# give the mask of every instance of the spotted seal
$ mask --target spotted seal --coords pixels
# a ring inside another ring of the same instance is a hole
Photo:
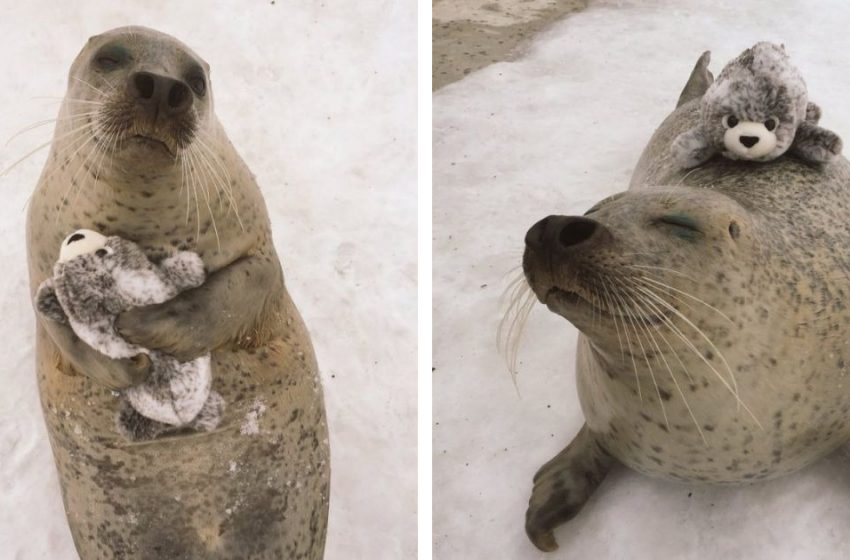
[[[847,442],[850,401],[846,379],[850,336],[850,255],[842,248],[850,246],[850,165],[842,156],[822,167],[788,154],[769,163],[733,161],[717,156],[691,172],[678,169],[670,148],[672,140],[698,122],[699,100],[712,81],[705,56],[697,64],[675,110],[657,129],[636,166],[628,191],[606,198],[582,216],[548,216],[528,230],[522,268],[537,299],[580,329],[576,371],[578,392],[585,422],[571,443],[537,472],[526,516],[526,533],[537,547],[548,552],[558,547],[552,529],[574,517],[616,462],[645,474],[690,482],[729,484],[774,478],[804,467]]]
[[[143,443],[127,442],[116,429],[114,417],[122,399],[117,391],[145,380],[150,364],[144,357],[112,361],[81,342],[66,325],[39,317],[37,335],[37,372],[40,395],[71,532],[80,558],[318,559],[323,556],[329,497],[329,450],[321,384],[308,333],[285,287],[263,198],[254,178],[230,142],[215,115],[207,63],[177,39],[146,28],[126,26],[91,38],[73,62],[49,157],[29,206],[27,232],[31,291],[50,275],[63,237],[82,227],[134,241],[154,263],[182,249],[200,254],[209,277],[204,284],[165,303],[127,311],[116,320],[119,331],[131,343],[165,352],[185,361],[212,352],[213,386],[229,404],[218,428],[209,433],[181,433]]]

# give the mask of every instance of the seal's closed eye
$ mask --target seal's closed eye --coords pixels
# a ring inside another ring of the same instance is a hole
[[[666,226],[671,226],[672,232],[678,237],[689,240],[694,240],[698,235],[702,235],[702,231],[699,228],[697,223],[691,217],[681,214],[668,214],[655,219],[652,224],[662,224]]]

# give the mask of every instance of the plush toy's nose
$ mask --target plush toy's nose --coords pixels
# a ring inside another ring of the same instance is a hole
[[[755,136],[745,136],[743,135],[739,137],[739,142],[745,146],[745,147],[750,148],[759,142],[759,137]]]

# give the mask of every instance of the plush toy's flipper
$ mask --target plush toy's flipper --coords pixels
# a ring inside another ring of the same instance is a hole
[[[821,117],[821,110],[819,106],[812,102],[808,102],[806,112],[805,122],[815,125],[818,124]]]
[[[815,125],[805,122],[800,125],[797,131],[792,147],[793,152],[806,160],[817,163],[824,163],[830,160],[841,152],[843,144],[841,138],[833,132]]]
[[[160,264],[161,269],[171,283],[180,291],[200,286],[205,280],[204,264],[200,257],[194,252],[183,251],[163,260]]]
[[[705,51],[698,60],[677,102],[676,108],[691,100],[701,98],[712,83],[714,79],[708,68],[710,60],[710,51]]]
[[[129,441],[135,442],[151,440],[159,436],[172,429],[174,427],[148,418],[133,409],[131,405],[125,401],[116,416],[116,425],[119,433]]]
[[[62,323],[67,323],[67,317],[56,295],[52,279],[47,279],[42,283],[37,292],[36,299],[36,308],[41,314],[55,321]]]
[[[674,141],[672,147],[672,151],[676,162],[683,168],[693,168],[703,163],[712,157],[717,152],[705,134],[702,127],[694,127],[678,136]]]

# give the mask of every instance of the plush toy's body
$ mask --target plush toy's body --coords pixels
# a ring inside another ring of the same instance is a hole
[[[37,307],[40,312],[55,320],[69,323],[79,338],[100,352],[112,358],[127,358],[146,353],[151,361],[151,377],[142,384],[128,388],[124,394],[130,404],[118,413],[118,429],[130,440],[149,439],[178,426],[210,431],[217,426],[224,404],[221,396],[211,390],[211,374],[210,355],[205,355],[189,362],[181,363],[172,356],[128,343],[115,329],[115,319],[118,314],[134,307],[162,303],[176,296],[180,291],[202,285],[205,278],[203,264],[197,253],[179,252],[154,266],[136,244],[116,236],[106,237],[90,230],[78,230],[63,241],[59,259],[54,268],[54,277],[42,283],[37,295]]]
[[[678,136],[673,143],[674,156],[683,168],[690,168],[702,164],[718,152],[730,159],[765,161],[775,159],[790,149],[797,155],[811,162],[824,163],[842,151],[842,141],[836,134],[817,125],[820,115],[820,107],[808,101],[806,85],[799,71],[791,63],[783,46],[761,42],[746,50],[724,68],[702,97],[699,124]],[[706,78],[710,82],[712,78],[706,69]]]

